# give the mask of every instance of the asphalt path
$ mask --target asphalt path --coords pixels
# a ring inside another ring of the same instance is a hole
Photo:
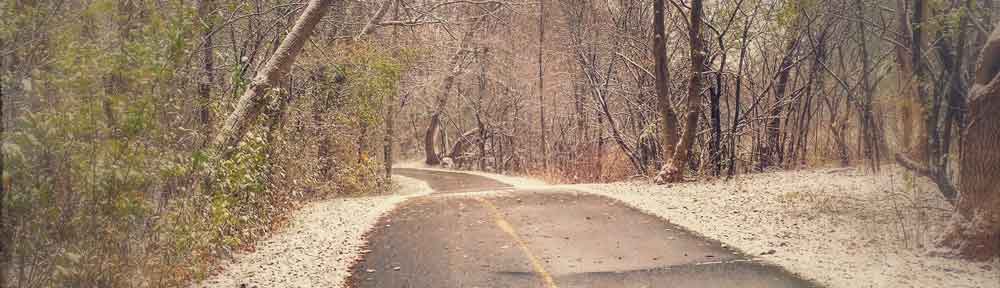
[[[367,235],[369,243],[365,257],[354,265],[349,283],[355,287],[652,287],[816,287],[780,268],[760,263],[717,242],[699,236],[660,218],[646,214],[610,198],[571,191],[547,190],[518,190],[489,178],[469,174],[416,169],[395,169],[397,174],[426,181],[436,193],[410,200],[380,219],[378,226]],[[497,190],[493,193],[466,193]]]

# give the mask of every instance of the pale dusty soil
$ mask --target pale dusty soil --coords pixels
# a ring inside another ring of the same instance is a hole
[[[830,287],[1000,287],[1000,262],[984,263],[949,258],[935,243],[951,221],[951,209],[931,184],[894,168],[877,174],[851,169],[835,169],[768,173],[737,177],[737,179],[658,186],[645,181],[605,184],[565,185],[560,186],[619,199],[637,208],[743,251],[765,261],[782,266],[792,272]],[[524,185],[533,185],[531,180],[514,179]],[[508,176],[494,176],[497,180],[512,179]]]
[[[350,198],[338,198],[311,203],[296,213],[288,227],[269,238],[256,244],[256,252],[238,254],[230,263],[225,263],[220,273],[199,283],[194,287],[239,287],[242,283],[249,287],[343,287],[351,266],[360,255],[364,243],[363,234],[372,228],[380,216],[408,198],[429,193],[430,189],[425,182],[410,178],[394,176],[394,181],[400,185],[395,194],[385,196]]]

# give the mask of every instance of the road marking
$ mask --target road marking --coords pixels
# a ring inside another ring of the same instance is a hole
[[[475,198],[491,211],[497,226],[506,233],[512,237],[515,242],[528,258],[536,274],[545,284],[547,288],[558,288],[554,281],[552,276],[544,269],[544,267],[538,259],[529,249],[517,233],[513,226],[501,216],[499,209],[489,201],[483,198]]]

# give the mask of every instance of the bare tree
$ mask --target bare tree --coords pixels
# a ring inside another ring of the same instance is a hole
[[[783,111],[787,105],[785,96],[788,85],[790,73],[793,68],[794,55],[799,43],[799,34],[796,27],[792,27],[789,31],[782,59],[779,66],[773,92],[774,100],[768,116],[768,121],[765,128],[766,137],[766,142],[761,149],[758,169],[762,170],[772,165],[776,165],[781,163],[782,148],[783,144],[780,137],[781,129],[780,124]]]
[[[448,63],[451,68],[442,82],[440,92],[437,96],[434,111],[431,117],[430,123],[424,137],[425,163],[429,165],[437,165],[441,163],[441,158],[435,150],[435,140],[441,125],[441,117],[447,104],[456,77],[463,72],[466,63],[464,58],[470,49],[471,43],[476,31],[484,20],[480,19],[473,24],[466,32],[457,51],[453,54]],[[441,145],[447,145],[443,140]]]
[[[675,146],[678,140],[678,129],[677,116],[670,102],[669,67],[666,44],[667,40],[667,35],[665,27],[665,14],[666,12],[664,0],[654,0],[654,22],[653,51],[656,67],[656,79],[657,107],[661,115],[662,143],[662,150],[663,154],[662,159],[669,159],[673,154]]]
[[[546,131],[544,85],[544,52],[543,48],[545,36],[545,7],[544,0],[540,0],[539,5],[538,28],[539,26],[538,59],[538,82],[539,104],[541,138],[543,165],[544,169],[548,169],[549,150],[546,139],[547,135]]]
[[[691,73],[686,102],[687,108],[683,133],[672,156],[663,172],[662,181],[673,182],[678,182],[683,180],[684,169],[688,162],[690,151],[697,132],[698,119],[701,109],[701,102],[702,76],[705,66],[704,44],[701,33],[703,10],[703,2],[699,0],[693,0],[691,4],[690,20],[688,30],[690,43]]]
[[[254,78],[252,82],[236,103],[234,111],[228,116],[214,141],[213,145],[223,158],[227,158],[242,139],[249,127],[261,112],[261,108],[266,105],[268,90],[274,87],[276,81],[289,70],[307,40],[334,0],[310,0],[307,6],[296,22],[292,29],[285,37],[272,56]]]

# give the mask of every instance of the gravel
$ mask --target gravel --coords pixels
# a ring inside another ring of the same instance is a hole
[[[248,287],[344,287],[350,266],[360,257],[364,243],[363,234],[370,230],[382,214],[391,210],[403,201],[412,197],[430,193],[432,189],[424,182],[407,177],[393,176],[399,187],[393,195],[371,197],[339,198],[312,203],[297,212],[287,228],[273,236],[256,244],[256,251],[236,255],[231,262],[225,263],[220,273],[199,283],[193,287],[239,287],[244,284]]]

